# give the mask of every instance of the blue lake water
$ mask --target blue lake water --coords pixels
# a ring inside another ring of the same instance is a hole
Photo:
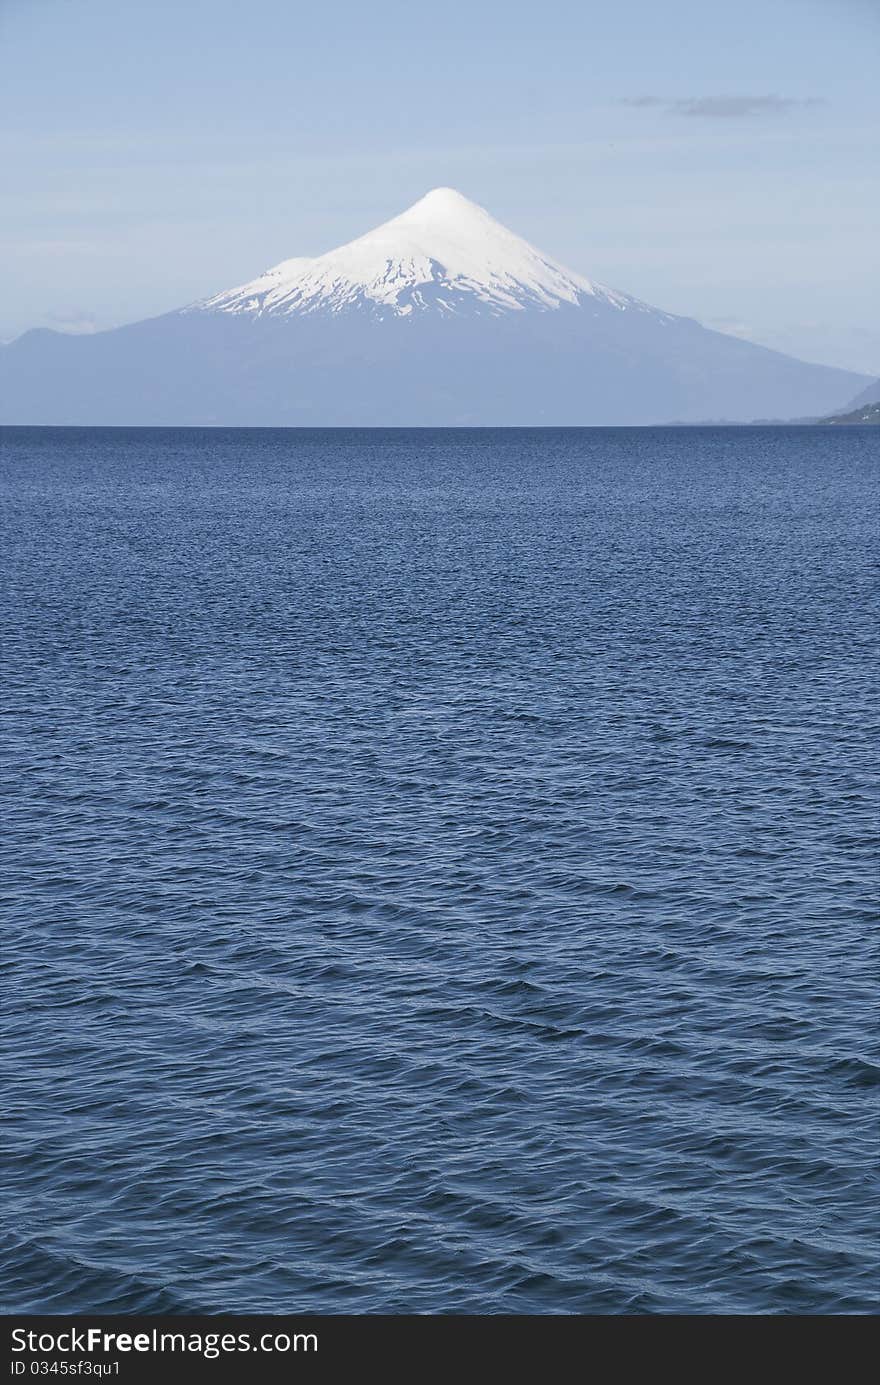
[[[874,558],[880,429],[523,430],[519,431],[5,430],[2,447],[4,1153],[0,1264],[5,1310],[617,1313],[859,1313],[876,1311],[876,821],[870,737],[877,724]]]

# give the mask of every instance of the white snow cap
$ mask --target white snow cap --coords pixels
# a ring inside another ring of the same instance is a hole
[[[495,313],[528,308],[550,310],[581,302],[586,295],[622,309],[634,301],[604,288],[561,266],[499,223],[488,212],[449,187],[432,190],[402,214],[345,245],[313,259],[300,258],[284,261],[249,283],[202,301],[195,307],[213,311],[264,314],[299,314],[361,306],[400,317],[425,308],[447,313],[473,309]]]

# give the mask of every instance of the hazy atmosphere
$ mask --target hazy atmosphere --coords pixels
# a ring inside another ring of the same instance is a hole
[[[439,14],[396,3],[370,9],[347,2],[309,11],[278,1],[129,7],[106,0],[2,0],[2,137],[8,207],[2,234],[1,340],[39,325],[84,333],[157,314],[252,277],[285,257],[324,252],[397,213],[436,185],[452,185],[570,267],[665,309],[806,359],[870,374],[880,373],[877,149],[879,8],[870,0],[750,0],[725,8],[684,0],[661,7],[644,0],[616,5],[550,3],[540,8],[448,3]]]

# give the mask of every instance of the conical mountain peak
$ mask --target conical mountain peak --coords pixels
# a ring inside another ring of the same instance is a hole
[[[412,211],[418,208],[444,210],[467,209],[483,210],[457,190],[446,186],[441,186],[430,190],[408,210]]]
[[[437,187],[373,230],[323,255],[285,260],[248,284],[162,317],[81,339],[31,333],[0,350],[0,377],[11,421],[24,423],[257,424],[285,426],[379,426],[651,424],[667,418],[685,422],[828,416],[869,383],[866,378],[793,360],[595,285],[546,256],[453,188]]]
[[[428,192],[404,212],[345,245],[314,258],[287,260],[254,280],[195,306],[210,311],[279,315],[329,313],[355,309],[383,316],[405,317],[415,312],[499,314],[525,310],[549,311],[598,298],[619,309],[632,301],[598,287],[540,252],[455,189],[440,186]]]
[[[477,219],[492,220],[489,213],[483,208],[453,188],[447,187],[439,187],[429,191],[402,214],[401,218],[424,221],[439,220],[447,221],[452,219],[465,220]]]

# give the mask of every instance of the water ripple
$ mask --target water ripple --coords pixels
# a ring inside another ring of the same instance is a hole
[[[880,1073],[871,954],[878,836],[869,738],[877,724],[873,569],[878,448],[867,429],[328,432],[7,429],[1,453],[4,688],[2,692],[5,1137],[0,1251],[6,1311],[704,1312],[861,1313],[877,1311],[875,1107]]]

